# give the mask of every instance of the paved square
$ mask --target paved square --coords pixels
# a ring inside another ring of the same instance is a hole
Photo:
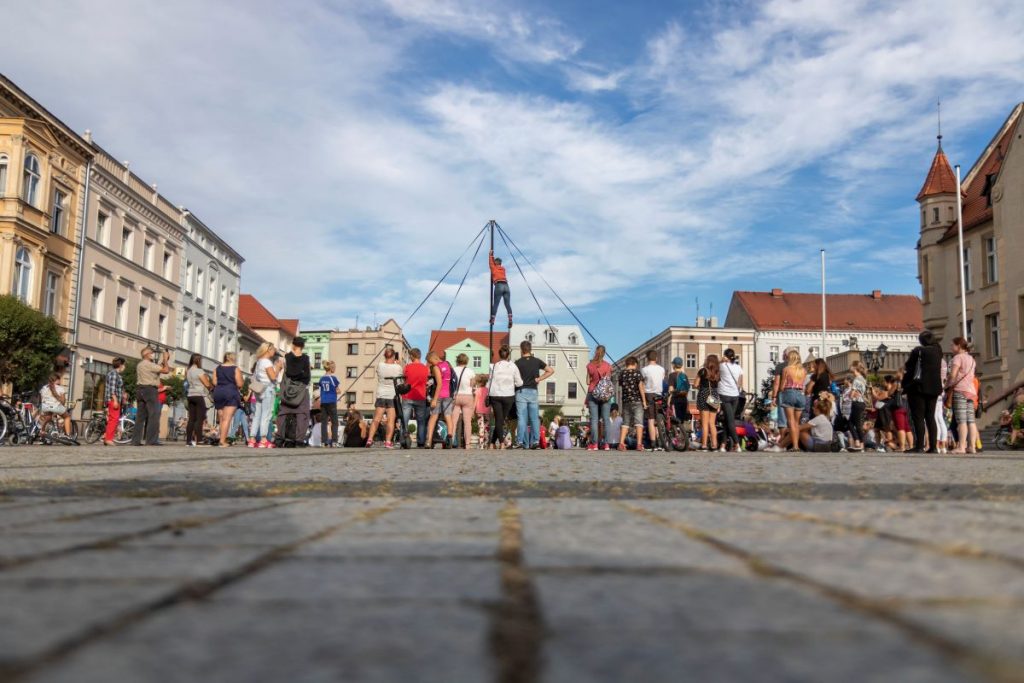
[[[202,449],[0,448],[0,681],[411,681],[528,683],[546,681],[1024,681],[1024,458],[1001,453],[978,456],[618,454],[571,452],[390,451]]]

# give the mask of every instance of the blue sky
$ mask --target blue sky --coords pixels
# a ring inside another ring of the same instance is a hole
[[[489,218],[498,220],[613,353],[625,351],[670,324],[692,324],[696,298],[723,318],[733,289],[816,291],[819,248],[828,248],[831,291],[916,293],[917,194],[935,149],[935,100],[943,98],[944,149],[967,170],[1014,104],[1024,98],[1024,6],[1019,2],[772,0],[761,2],[472,2],[468,0],[248,1],[40,0],[19,4],[5,13],[5,34],[32,38],[0,42],[0,64],[6,74],[77,130],[91,129],[98,141],[178,204],[189,207],[245,255],[244,286],[281,317],[299,317],[306,329],[405,317]],[[485,326],[487,278],[481,255],[456,305],[449,325]],[[441,322],[462,273],[461,266],[409,327],[413,343]],[[512,298],[520,321],[541,317],[516,276]],[[542,304],[556,322],[569,319],[538,282]]]

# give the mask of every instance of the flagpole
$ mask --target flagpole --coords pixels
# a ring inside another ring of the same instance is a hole
[[[820,358],[826,359],[826,338],[827,334],[826,317],[826,291],[825,264],[826,252],[825,248],[820,250],[821,264],[821,283],[822,329],[822,344]]]
[[[488,354],[492,368],[495,361],[493,354],[494,345],[493,342],[493,334],[494,324],[493,317],[489,317],[490,321],[489,334],[489,341]],[[493,271],[489,266],[490,280],[490,298],[488,302],[489,314],[494,305],[494,284]],[[493,219],[489,221],[490,235],[490,252],[493,258],[494,244],[494,234],[495,222]]]
[[[967,321],[966,290],[964,258],[963,224],[962,203],[961,178],[961,168],[958,163],[955,167],[957,184],[956,184],[958,227],[959,264],[960,276],[961,321],[962,337],[968,339]]]

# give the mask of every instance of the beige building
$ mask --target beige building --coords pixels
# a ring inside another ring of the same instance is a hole
[[[279,319],[273,314],[251,294],[241,294],[238,303],[238,320],[258,335],[263,340],[271,343],[282,353],[286,353],[290,348],[292,340],[298,335],[299,325],[299,319]]]
[[[75,290],[79,265],[79,248],[83,225],[83,206],[88,186],[88,168],[94,153],[88,143],[9,80],[0,75],[0,294],[11,294],[55,319],[69,342],[73,342]]]
[[[341,383],[339,390],[339,404],[344,408],[351,404],[366,415],[373,412],[377,379],[376,367],[383,359],[383,350],[389,346],[398,351],[401,361],[404,365],[408,360],[409,345],[397,321],[390,319],[381,325],[363,329],[331,330],[328,358],[334,361],[337,367],[336,373]]]
[[[77,361],[74,365],[74,398],[82,398],[83,417],[88,411],[101,409],[105,376],[114,357],[138,358],[142,349],[148,345],[174,351],[180,296],[179,268],[183,250],[183,232],[178,209],[132,171],[126,163],[119,162],[99,146],[92,144],[95,156],[91,174],[91,188],[87,206],[83,269],[81,283],[83,293],[77,339]]]
[[[962,197],[967,335],[973,344],[984,394],[990,402],[1024,380],[1024,270],[1019,265],[1024,259],[1024,129],[1021,102],[1013,110],[962,181]],[[940,144],[917,200],[920,206],[919,277],[921,284],[925,326],[939,337],[946,351],[952,339],[962,333],[955,175]],[[989,410],[981,422],[990,422],[999,410]]]

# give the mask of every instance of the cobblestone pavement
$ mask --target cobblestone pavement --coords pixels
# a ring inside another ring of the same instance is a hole
[[[1024,458],[998,453],[969,458],[846,454],[809,456],[420,451],[416,452],[161,448],[0,448],[0,681],[411,681],[528,683],[546,681],[1024,681]]]

